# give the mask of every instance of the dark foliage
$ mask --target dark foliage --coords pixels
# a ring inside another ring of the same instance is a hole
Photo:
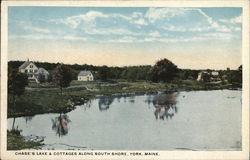
[[[18,72],[18,70],[14,69],[11,68],[13,67],[9,67],[8,70],[8,93],[14,95],[18,95],[18,96],[23,94],[25,90],[25,86],[28,85],[28,80],[27,75],[22,73]]]
[[[102,66],[98,72],[99,79],[104,80],[102,81],[106,81],[108,78],[110,74],[110,69],[106,66]]]
[[[44,83],[46,79],[45,80],[45,75],[44,75],[40,73],[38,75],[38,80],[40,83]]]
[[[53,74],[53,83],[61,89],[61,93],[62,92],[62,88],[68,87],[73,78],[72,73],[72,69],[69,67],[65,65],[61,64],[60,64],[54,69]]]
[[[151,71],[151,80],[154,82],[158,82],[162,81],[165,82],[169,82],[173,80],[174,80],[175,77],[177,77],[178,69],[176,65],[167,59],[162,59],[158,61],[157,61],[155,65],[153,67]]]

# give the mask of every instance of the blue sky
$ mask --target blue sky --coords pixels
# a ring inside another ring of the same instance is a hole
[[[35,61],[41,61],[86,64],[116,66],[154,64],[158,59],[167,58],[176,63],[178,67],[182,68],[203,69],[209,68],[214,69],[236,68],[241,64],[242,18],[242,8],[236,8],[165,8],[161,7],[157,8],[139,7],[9,7],[8,26],[9,43],[8,48],[8,60],[24,60],[28,58]]]

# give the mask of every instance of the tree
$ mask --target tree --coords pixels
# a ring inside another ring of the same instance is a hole
[[[202,76],[203,82],[210,82],[211,77],[209,73],[202,73]]]
[[[98,72],[99,78],[104,81],[106,81],[108,79],[109,75],[109,68],[106,66],[102,66]]]
[[[27,75],[19,72],[11,67],[9,67],[8,70],[8,94],[12,95],[13,105],[14,110],[16,107],[16,96],[18,96],[22,95],[25,91],[25,87],[28,83],[28,79]],[[15,118],[14,116],[13,126],[12,124],[12,129],[14,129]]]
[[[72,73],[72,69],[69,67],[63,64],[60,64],[54,69],[53,74],[53,83],[60,88],[61,94],[62,96],[62,89],[68,87],[73,78]]]
[[[151,80],[154,82],[158,82],[160,81],[167,82],[171,81],[177,76],[178,70],[177,66],[173,63],[167,59],[165,58],[166,59],[162,59],[156,62],[156,64],[152,67],[151,72]]]
[[[44,83],[46,79],[44,74],[39,73],[38,76],[38,80],[40,83]]]

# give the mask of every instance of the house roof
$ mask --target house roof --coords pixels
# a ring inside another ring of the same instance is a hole
[[[80,76],[86,76],[90,74],[93,74],[89,71],[79,71],[81,72],[77,75]]]
[[[28,61],[27,61],[23,63],[19,68],[20,69],[24,69],[30,64],[34,62]]]

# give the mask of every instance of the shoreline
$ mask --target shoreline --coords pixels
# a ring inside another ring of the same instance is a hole
[[[98,86],[98,90],[92,90],[94,91],[87,90],[83,88],[72,88],[64,89],[64,92],[62,96],[60,95],[58,90],[44,90],[36,91],[26,90],[26,94],[34,97],[34,103],[30,103],[21,99],[20,102],[21,105],[25,104],[27,108],[23,110],[17,111],[14,109],[8,108],[8,118],[12,118],[30,116],[34,116],[39,114],[54,113],[67,113],[75,109],[76,106],[86,103],[89,100],[98,96],[109,95],[114,95],[143,94],[147,94],[166,91],[171,91],[180,92],[187,91],[185,92],[194,91],[199,91],[222,90],[226,89],[231,90],[243,90],[239,87],[233,87],[231,84],[227,85],[215,84],[207,86],[206,84],[197,84],[193,86],[189,85],[171,83],[171,84],[162,83],[152,84],[143,82],[139,82],[135,83],[135,86],[132,86],[133,83],[127,82],[127,84],[122,83],[118,83],[118,85],[114,86]],[[49,97],[44,97],[48,94],[49,92]],[[38,94],[38,96],[34,96],[33,94]],[[47,103],[43,103],[43,101],[47,101]],[[142,86],[138,86],[142,84]],[[41,99],[40,101],[37,99]]]

